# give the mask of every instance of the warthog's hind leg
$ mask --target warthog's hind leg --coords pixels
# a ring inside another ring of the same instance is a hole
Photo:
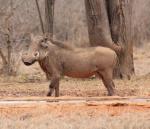
[[[107,70],[109,69],[105,70],[101,72],[99,72],[99,76],[101,77],[104,84],[107,89],[108,93],[108,96],[112,96],[115,95],[115,90],[114,92],[115,85],[113,81],[113,71],[111,70]]]
[[[55,87],[55,97],[59,97],[59,80],[58,83]]]

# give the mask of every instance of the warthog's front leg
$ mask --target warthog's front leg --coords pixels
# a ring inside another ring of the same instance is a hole
[[[55,97],[59,97],[59,83],[60,77],[58,76],[54,76],[53,78],[52,76],[51,82],[49,86],[50,91],[49,92],[47,95],[47,96],[51,96],[53,93],[55,89]]]

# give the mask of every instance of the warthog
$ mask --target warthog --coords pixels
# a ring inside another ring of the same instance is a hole
[[[42,36],[31,37],[31,43],[27,52],[25,52],[22,56],[22,60],[24,64],[28,66],[31,65],[37,61],[40,65],[43,71],[46,73],[47,77],[51,77],[51,82],[49,86],[50,90],[48,94],[50,97],[55,89],[55,96],[58,97],[59,95],[59,81],[61,77],[63,75],[75,78],[87,78],[93,75],[95,75],[101,78],[104,84],[108,91],[108,95],[110,96],[114,95],[114,88],[115,86],[113,80],[113,70],[117,62],[117,56],[115,52],[109,48],[103,47],[96,47],[82,48],[70,47],[64,44],[59,44],[57,41],[55,45],[55,43],[47,40]]]

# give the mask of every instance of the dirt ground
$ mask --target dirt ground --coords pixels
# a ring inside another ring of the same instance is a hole
[[[60,96],[69,96],[76,97],[74,96],[82,97],[107,96],[107,91],[104,86],[100,79],[89,79],[83,80],[75,79],[71,79],[65,78],[67,79],[62,79],[60,83]],[[48,82],[42,81],[44,82],[36,82],[32,83],[30,82],[26,83],[14,82],[6,82],[8,83],[1,82],[0,85],[0,96],[18,97],[21,96],[46,96],[49,90],[48,88],[49,82]],[[146,75],[146,76],[134,78],[131,80],[130,81],[126,80],[115,80],[116,88],[116,92],[118,96],[150,96],[150,86],[149,88],[150,83],[150,79],[149,77],[150,75]]]
[[[58,128],[65,129],[115,129],[128,129],[126,128],[133,129],[150,129],[150,116],[149,118],[150,112],[150,98],[144,98],[148,100],[143,102],[144,99],[137,99],[134,97],[127,98],[109,97],[97,97],[93,98],[93,97],[86,98],[86,102],[84,96],[83,98],[79,97],[63,97],[56,99],[57,98],[33,97],[21,97],[17,98],[7,97],[0,97],[0,128],[3,129],[26,129],[24,128],[31,129],[60,129]]]
[[[59,128],[66,129],[123,129],[150,129],[150,105],[131,105],[125,104],[111,105],[79,104],[58,104],[54,105],[48,104],[43,104],[39,102],[38,104],[25,104],[17,106],[12,104],[8,105],[0,105],[0,129],[26,129],[24,128],[33,129],[33,128],[40,129],[61,129]],[[49,89],[48,88],[49,83],[50,82],[46,81],[44,73],[39,68],[38,64],[36,64],[31,67],[27,67],[23,65],[20,66],[19,71],[19,76],[15,77],[8,78],[4,77],[0,77],[0,100],[7,98],[26,98],[39,97],[39,99],[46,97],[46,95]],[[134,58],[136,75],[130,80],[121,80],[115,79],[116,89],[117,96],[124,96],[122,97],[132,96],[145,97],[150,98],[150,67],[149,69],[150,61],[150,46],[146,46],[145,49],[134,48]],[[85,98],[90,97],[107,97],[107,92],[101,80],[96,78],[86,79],[75,79],[64,77],[60,83],[60,96],[69,98],[73,97],[77,98],[81,97]]]
[[[24,128],[31,129],[70,129],[142,129],[150,129],[150,103],[148,98],[147,103],[141,101],[141,99],[138,99],[138,102],[130,103],[125,100],[123,101],[120,99],[113,101],[114,98],[108,97],[110,98],[92,98],[95,100],[97,99],[97,101],[81,101],[84,98],[76,97],[72,98],[68,97],[63,97],[59,98],[59,102],[57,101],[49,102],[55,99],[55,98],[50,99],[41,97],[36,98],[32,97],[16,98],[7,98],[1,97],[1,100],[6,100],[0,103],[0,128],[3,129],[26,129]],[[66,100],[68,101],[61,101],[61,99]],[[29,100],[27,101],[21,101],[23,100]],[[41,101],[35,101],[39,99]],[[128,98],[134,100],[133,98]]]

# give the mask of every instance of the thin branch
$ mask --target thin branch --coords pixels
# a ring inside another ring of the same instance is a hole
[[[45,33],[44,26],[42,18],[40,9],[39,5],[38,0],[35,0],[38,12],[40,21],[41,27],[41,31],[42,29],[43,35]]]
[[[4,8],[6,9],[1,10],[0,14],[2,14],[6,16],[6,20],[11,19],[9,18],[13,17],[14,13],[13,14],[12,11],[8,14],[7,15],[6,11],[8,7]],[[15,5],[17,6],[12,8],[13,10],[13,12],[15,12],[20,6],[26,2],[25,0],[20,3],[21,4]]]

